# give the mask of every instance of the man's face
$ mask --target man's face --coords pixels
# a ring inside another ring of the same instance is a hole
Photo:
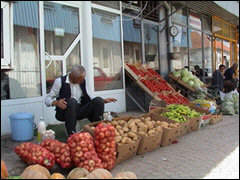
[[[71,82],[74,84],[80,84],[84,81],[86,74],[85,72],[80,75],[81,76],[76,76],[72,75],[71,78]]]
[[[220,70],[221,73],[223,73],[225,69],[225,67],[221,67]]]

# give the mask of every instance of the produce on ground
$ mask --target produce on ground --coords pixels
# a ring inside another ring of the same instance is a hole
[[[23,173],[20,176],[24,179],[49,179],[51,176],[50,172],[44,167],[40,165],[36,164],[37,165],[31,165],[24,169]]]
[[[137,179],[137,177],[135,173],[128,171],[124,172],[121,172],[116,174],[115,179]]]
[[[53,173],[50,177],[50,179],[65,179],[64,175],[63,175],[60,173]]]
[[[102,168],[98,168],[96,169],[86,176],[87,179],[112,179],[112,174],[107,170]]]
[[[103,123],[99,123],[96,127],[94,131],[94,140],[96,151],[98,155],[98,157],[102,160],[103,168],[106,169],[110,170],[115,166],[116,158],[116,152],[115,133],[115,128],[111,125]]]
[[[28,142],[24,143],[23,143],[15,147],[14,151],[23,161],[30,165],[31,164],[38,164],[44,166],[49,169],[53,167],[55,163],[55,158],[54,154],[50,152],[46,149],[42,147],[39,145]]]
[[[69,173],[67,177],[67,179],[75,179],[82,178],[86,177],[89,173],[89,171],[84,168],[75,168],[73,169],[72,169]]]
[[[199,117],[201,114],[192,109],[187,106],[176,104],[170,104],[172,105],[168,105],[167,108],[168,111],[164,113],[163,112],[163,117],[164,116],[170,119],[171,120],[181,123],[185,122],[187,121],[186,117],[189,118]]]
[[[8,178],[8,170],[6,165],[4,161],[2,159],[1,161],[1,179],[5,179]]]
[[[68,168],[72,167],[73,164],[71,158],[70,149],[68,145],[68,144],[60,142],[60,141],[53,139],[47,139],[43,141],[42,141],[40,145],[45,148],[49,151],[53,153],[55,155],[55,159],[58,164],[63,168]]]
[[[71,156],[75,166],[82,168],[84,168],[90,172],[97,168],[102,168],[103,166],[101,159],[100,160],[95,150],[93,138],[88,132],[82,132],[80,133],[76,133],[72,135],[68,138],[67,142],[70,148]]]

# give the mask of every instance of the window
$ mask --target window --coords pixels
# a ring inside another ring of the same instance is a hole
[[[58,3],[48,2],[44,2],[44,19],[45,41],[45,50],[47,54],[45,62],[46,66],[46,81],[47,93],[49,93],[52,86],[56,78],[67,73],[71,71],[73,65],[77,65],[81,64],[80,36],[79,15],[79,8],[69,6]],[[72,46],[73,41],[77,41],[75,46]]]
[[[3,99],[7,99],[24,98],[37,97],[42,95],[41,90],[41,78],[40,67],[39,44],[39,29],[38,2],[30,1],[16,1],[13,5],[13,20],[14,28],[13,26],[14,34],[14,69],[10,71],[6,72],[1,72],[3,81],[1,81],[1,92],[5,95],[0,97]]]
[[[120,1],[92,1],[92,3],[101,5],[112,8],[119,10],[120,10]]]
[[[93,8],[92,11],[92,18],[93,40],[93,46],[94,68],[96,68],[102,73],[101,77],[94,77],[94,83],[95,91],[106,90],[123,89],[122,72],[122,63],[121,48],[120,17],[119,15],[104,11]],[[97,49],[101,49],[100,51]]]
[[[192,28],[196,29],[201,30],[201,20],[200,16],[195,13],[191,12],[189,18],[189,26]]]
[[[177,12],[172,15],[172,22],[180,25],[187,25],[187,12],[185,8],[178,10]],[[175,5],[176,8],[178,8],[181,6],[177,6]]]
[[[54,55],[64,55],[67,50],[79,33],[80,32],[79,19],[79,10],[78,8],[70,7],[65,5],[49,2],[44,2],[44,17],[45,39],[45,51],[49,53],[47,54]]]
[[[11,65],[10,58],[10,23],[9,14],[9,4],[5,2],[1,2],[1,68],[8,67]]]
[[[212,39],[211,36],[210,36],[206,34],[204,34],[204,59],[205,69],[207,70],[208,74],[208,76],[212,76],[213,71],[212,68],[212,54],[211,39]]]
[[[189,39],[189,52],[190,58],[189,56],[190,63],[189,61],[190,66],[190,70],[193,70],[195,65],[199,65],[200,68],[202,68],[202,36],[200,31],[192,30],[194,29],[189,29],[190,36]]]
[[[142,50],[141,26],[141,21],[136,19],[132,19],[132,18],[127,16],[123,16],[123,31],[124,49],[124,61],[127,63],[133,64],[139,62],[137,63],[141,63],[142,61]]]
[[[145,56],[146,63],[152,68],[156,70],[160,69],[159,68],[158,51],[158,25],[149,24],[145,23],[144,26],[144,32]]]

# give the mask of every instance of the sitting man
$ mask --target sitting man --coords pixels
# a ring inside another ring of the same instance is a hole
[[[91,122],[100,121],[103,115],[104,111],[104,103],[108,103],[117,101],[113,98],[102,99],[101,97],[97,97],[91,100],[86,90],[86,82],[85,80],[86,72],[84,67],[79,65],[75,65],[72,69],[70,73],[64,76],[57,78],[54,83],[49,94],[45,97],[45,104],[48,106],[56,106],[56,118],[60,121],[65,121],[65,126],[67,130],[68,136],[76,132],[76,121],[84,118],[88,118]]]

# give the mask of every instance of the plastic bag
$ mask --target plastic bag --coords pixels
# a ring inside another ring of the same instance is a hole
[[[237,93],[235,93],[232,95],[233,97],[234,106],[235,114],[239,114],[239,94]]]
[[[227,93],[229,94],[225,94],[223,100],[223,102],[221,106],[222,111],[224,115],[234,115],[235,113],[234,107],[234,103],[232,93]]]

